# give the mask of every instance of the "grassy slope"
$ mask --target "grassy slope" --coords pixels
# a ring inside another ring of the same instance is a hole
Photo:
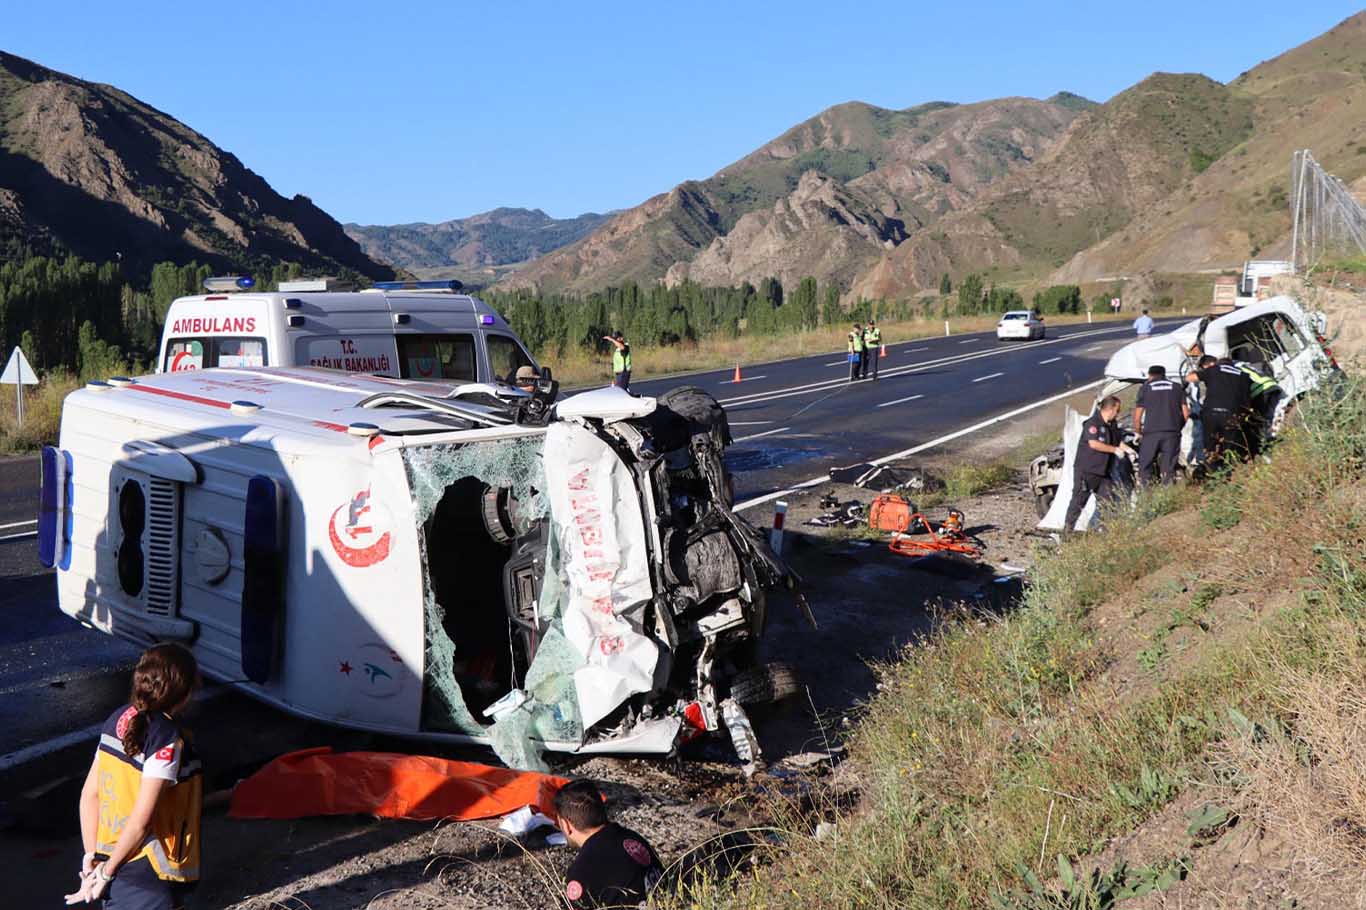
[[[793,826],[787,854],[728,895],[700,901],[742,907],[1106,907],[1126,889],[1177,886],[1195,906],[1218,895],[1242,905],[1219,860],[1227,824],[1192,836],[1186,819],[1136,841],[1143,853],[1120,857],[1111,841],[1180,808],[1210,803],[1243,817],[1243,832],[1300,832],[1260,857],[1257,874],[1290,897],[1346,900],[1360,884],[1361,843],[1350,832],[1366,829],[1360,677],[1366,665],[1366,503],[1361,484],[1366,465],[1366,388],[1358,382],[1340,403],[1322,399],[1302,410],[1304,424],[1278,447],[1272,463],[1239,468],[1229,480],[1146,496],[1135,515],[1112,518],[1108,533],[1075,539],[1041,562],[1022,607],[1004,618],[966,614],[882,672],[882,685],[853,733],[851,747],[863,802],[820,841]],[[1289,789],[1288,769],[1300,800],[1290,821],[1277,797]],[[1338,877],[1290,874],[1309,860]],[[1305,703],[1296,695],[1308,687],[1323,696]],[[1319,781],[1310,769],[1332,769]]]

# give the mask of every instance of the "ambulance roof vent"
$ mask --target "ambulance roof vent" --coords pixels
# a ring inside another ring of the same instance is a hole
[[[249,276],[221,276],[206,278],[203,283],[204,290],[213,293],[218,293],[250,290],[256,285],[253,278]]]
[[[109,382],[102,380],[94,380],[87,382],[86,387],[88,390],[100,392],[110,391],[114,388]]]
[[[122,376],[113,376],[108,379],[106,383],[116,388],[125,388],[135,384],[134,380],[128,377]]]
[[[376,424],[359,422],[352,422],[347,428],[347,432],[352,435],[363,437],[372,437],[378,434],[380,429]]]
[[[324,276],[320,277],[278,282],[277,290],[282,293],[331,292],[354,291],[355,287],[354,283],[339,278],[335,276]]]
[[[255,414],[261,410],[262,406],[254,402],[243,400],[236,400],[231,402],[230,409],[233,414],[244,415]]]

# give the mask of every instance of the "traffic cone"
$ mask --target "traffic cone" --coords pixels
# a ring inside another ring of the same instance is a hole
[[[734,383],[738,383],[742,381],[741,368],[738,362],[736,365],[732,382]]]
[[[879,358],[885,358],[887,355],[887,351],[885,343],[881,345],[880,351]]]

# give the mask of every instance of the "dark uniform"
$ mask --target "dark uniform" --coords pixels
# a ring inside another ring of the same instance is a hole
[[[1247,425],[1249,452],[1255,454],[1271,442],[1271,432],[1277,407],[1284,394],[1282,389],[1274,378],[1271,369],[1266,364],[1235,363],[1251,382],[1251,411]]]
[[[1185,393],[1183,384],[1164,377],[1145,381],[1138,391],[1136,405],[1144,409],[1141,443],[1139,449],[1138,475],[1140,482],[1147,482],[1154,460],[1159,466],[1162,483],[1173,483],[1180,449],[1180,435],[1186,419],[1183,412]]]
[[[585,908],[634,906],[644,901],[648,892],[663,876],[663,867],[655,851],[642,836],[615,823],[608,823],[585,841],[568,871],[565,897],[573,908]]]
[[[1073,492],[1066,513],[1064,530],[1072,531],[1090,496],[1094,494],[1099,502],[1113,498],[1113,486],[1109,475],[1114,454],[1093,449],[1087,443],[1094,440],[1110,445],[1118,445],[1120,438],[1119,428],[1115,424],[1105,421],[1098,411],[1084,422],[1074,462]]]
[[[1221,362],[1198,371],[1199,378],[1205,384],[1206,394],[1202,409],[1202,417],[1206,463],[1213,465],[1221,459],[1226,451],[1233,451],[1240,457],[1246,457],[1249,452],[1246,436],[1246,422],[1250,414],[1252,383],[1248,376],[1234,364]]]

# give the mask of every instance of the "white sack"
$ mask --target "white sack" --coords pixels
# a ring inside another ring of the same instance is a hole
[[[621,705],[630,695],[651,690],[659,654],[655,643],[642,633],[639,624],[643,606],[652,596],[646,536],[633,474],[610,447],[586,428],[570,422],[554,422],[547,431],[544,465],[553,524],[568,584],[568,599],[563,619],[565,636],[586,662],[573,676],[584,730]]]
[[[1048,511],[1037,525],[1038,529],[1057,531],[1063,529],[1068,505],[1072,496],[1075,458],[1085,418],[1069,406],[1065,411],[1063,433],[1064,459],[1059,486]],[[1096,498],[1091,496],[1084,507],[1074,528],[1078,530],[1086,530],[1090,528],[1096,509]]]

